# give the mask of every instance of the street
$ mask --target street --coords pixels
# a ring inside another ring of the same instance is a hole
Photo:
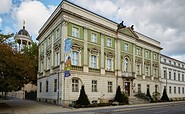
[[[73,108],[63,108],[60,106],[58,106],[51,104],[40,102],[27,100],[15,99],[12,99],[8,100],[0,100],[0,113],[24,114],[33,113],[41,113],[64,114],[107,114],[165,114],[163,113],[172,114],[185,114],[185,102],[178,102],[160,103],[146,104],[134,105],[114,106],[101,107],[89,108],[81,108],[77,109]]]

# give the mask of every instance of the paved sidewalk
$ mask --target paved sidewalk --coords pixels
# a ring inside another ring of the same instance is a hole
[[[111,112],[118,112],[131,110],[146,109],[153,107],[154,108],[161,107],[165,107],[171,105],[178,105],[185,104],[185,101],[174,102],[156,103],[147,104],[131,105],[113,106],[100,107],[88,108],[81,108],[77,109],[73,108],[63,108],[60,106],[58,106],[51,104],[40,102],[27,100],[17,99],[11,99],[9,100],[0,100],[0,114],[2,113],[23,114],[33,114],[37,113],[41,114],[46,113],[44,114],[51,113],[57,113],[72,112],[76,112],[76,113],[84,111],[87,112],[93,112],[96,110],[111,110]]]

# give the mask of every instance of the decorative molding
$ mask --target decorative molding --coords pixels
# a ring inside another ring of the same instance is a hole
[[[98,55],[101,51],[99,49],[95,48],[88,48],[88,51],[92,54]]]
[[[51,53],[51,48],[48,48],[46,51],[46,56],[49,57],[50,57]]]
[[[44,58],[44,52],[40,54],[40,60],[42,61]]]
[[[83,49],[83,46],[81,44],[77,43],[73,43],[71,49],[72,47],[72,51],[73,50],[79,51]]]
[[[59,41],[57,42],[55,42],[53,48],[56,52],[57,51],[60,49],[60,45]]]
[[[109,51],[110,52],[104,52],[105,56],[112,58],[116,57],[115,56],[115,54]]]
[[[152,63],[148,60],[146,60],[145,59],[144,64],[149,65]]]
[[[137,58],[136,56],[135,62],[141,64],[142,62],[142,58]]]

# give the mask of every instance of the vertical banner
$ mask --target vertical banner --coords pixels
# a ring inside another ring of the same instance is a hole
[[[68,37],[65,41],[65,68],[64,77],[68,77],[71,76],[70,72],[71,66],[71,52],[72,40],[69,38]]]

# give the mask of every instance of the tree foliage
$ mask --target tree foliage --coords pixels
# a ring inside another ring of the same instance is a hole
[[[89,105],[90,103],[88,98],[85,92],[84,86],[83,84],[80,91],[80,95],[77,101],[76,102],[77,105]]]
[[[9,38],[13,37],[15,35],[13,33],[5,35],[3,33],[0,33],[0,44],[4,42]],[[0,31],[1,32],[1,29]]]
[[[166,102],[170,101],[167,94],[166,89],[164,89],[163,92],[163,94],[160,100],[160,101],[165,102]]]
[[[22,51],[25,55],[26,56],[30,59],[32,60],[32,64],[31,62],[32,66],[34,66],[34,79],[32,80],[32,84],[36,84],[35,85],[37,84],[37,80],[35,79],[37,79],[38,65],[38,47],[37,43],[33,42],[31,46],[27,47],[29,46],[25,46]]]
[[[128,96],[126,94],[122,93],[121,94],[121,89],[119,85],[116,92],[116,95],[114,99],[114,101],[121,103],[128,104]]]
[[[0,91],[5,92],[16,90],[20,90],[24,85],[25,84],[29,83],[30,81],[34,79],[34,66],[32,65],[33,61],[33,60],[26,56],[25,55],[24,53],[20,53],[15,50],[10,46],[8,44],[2,43],[0,45]]]

